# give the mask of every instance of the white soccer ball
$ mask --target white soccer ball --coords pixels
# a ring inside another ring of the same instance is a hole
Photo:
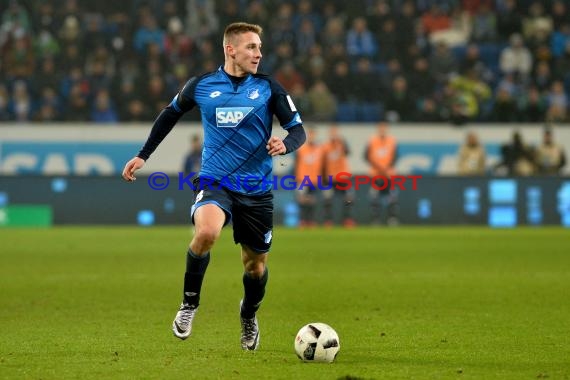
[[[297,356],[302,360],[306,362],[325,362],[330,363],[334,361],[340,349],[340,343],[338,335],[333,328],[326,324],[317,322],[308,324],[302,327],[297,334],[295,340],[294,345]]]

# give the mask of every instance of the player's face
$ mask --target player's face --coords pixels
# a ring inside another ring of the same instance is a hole
[[[237,36],[230,48],[230,55],[233,60],[233,64],[235,71],[235,75],[240,76],[248,74],[256,74],[262,56],[261,51],[261,41],[259,35],[253,32],[247,32]]]

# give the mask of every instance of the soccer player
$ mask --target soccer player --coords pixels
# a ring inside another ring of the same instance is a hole
[[[244,269],[243,279],[244,295],[240,303],[241,347],[245,350],[257,350],[260,335],[256,313],[264,296],[268,279],[267,258],[272,241],[273,216],[272,171],[272,157],[292,152],[301,146],[306,138],[301,118],[290,97],[279,83],[268,76],[257,72],[262,55],[261,26],[240,22],[227,25],[223,35],[224,64],[215,71],[190,79],[167,107],[158,116],[145,144],[137,155],[127,163],[123,171],[123,179],[134,182],[136,171],[140,169],[184,113],[197,106],[200,110],[204,132],[204,144],[202,165],[199,175],[195,180],[195,201],[191,209],[191,219],[196,229],[188,249],[182,302],[172,325],[174,336],[185,340],[191,333],[193,319],[199,306],[201,286],[210,258],[210,252],[225,225],[232,220],[234,241],[241,246],[241,256]],[[284,139],[271,135],[274,115],[288,134]]]

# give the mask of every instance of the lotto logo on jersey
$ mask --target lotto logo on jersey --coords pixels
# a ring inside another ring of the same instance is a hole
[[[222,107],[220,108],[216,108],[216,122],[218,127],[227,127],[232,128],[237,126],[255,107]]]

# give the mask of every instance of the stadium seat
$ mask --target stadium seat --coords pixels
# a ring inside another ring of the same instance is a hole
[[[357,104],[352,102],[338,102],[336,121],[341,122],[349,122],[357,120],[358,108]]]
[[[359,108],[359,115],[358,120],[364,122],[377,122],[382,119],[383,115],[383,104],[379,102],[367,102],[361,104]]]
[[[498,64],[501,51],[507,46],[505,44],[489,43],[482,43],[479,45],[480,53],[480,59],[484,62],[486,66],[490,67],[495,66]]]

